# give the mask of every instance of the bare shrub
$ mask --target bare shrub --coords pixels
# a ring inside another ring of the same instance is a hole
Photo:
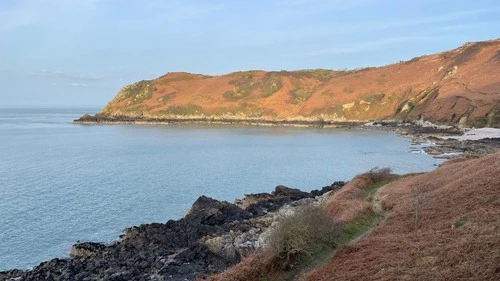
[[[268,244],[268,251],[278,265],[285,269],[288,267],[301,256],[311,255],[316,252],[324,248],[335,246],[337,240],[342,232],[343,227],[331,219],[321,207],[314,207],[310,206],[297,211],[294,215],[283,218],[270,236]]]
[[[387,167],[381,168],[377,167],[373,167],[368,173],[369,176],[371,180],[375,183],[394,178],[394,176],[392,173],[392,169]]]

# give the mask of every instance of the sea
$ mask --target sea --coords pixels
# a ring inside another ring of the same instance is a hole
[[[14,268],[29,269],[45,260],[68,257],[71,245],[77,242],[89,241],[110,243],[118,238],[124,228],[142,224],[181,218],[195,200],[202,195],[231,202],[250,193],[270,192],[279,184],[308,191],[320,188],[339,180],[348,181],[355,175],[377,167],[391,167],[397,174],[432,170],[443,161],[420,152],[419,147],[392,132],[364,129],[347,129],[184,124],[170,125],[91,125],[73,124],[72,121],[85,113],[96,113],[99,108],[0,108],[0,271]]]

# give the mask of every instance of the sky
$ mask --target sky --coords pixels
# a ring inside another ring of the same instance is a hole
[[[0,0],[0,107],[102,107],[125,85],[144,79],[152,79],[168,72],[182,71],[214,75],[243,70],[289,70],[322,68],[331,69],[347,69],[388,64],[422,55],[455,48],[469,41],[481,41],[500,37],[500,2],[496,0],[418,0],[412,1],[390,0],[270,0],[239,1],[230,0]]]

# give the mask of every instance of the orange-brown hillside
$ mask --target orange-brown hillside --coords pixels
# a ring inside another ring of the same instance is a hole
[[[376,120],[388,118],[405,119],[423,119],[438,122],[466,125],[500,127],[500,39],[482,42],[468,43],[454,50],[420,57],[386,66],[345,71],[317,70],[285,71],[274,72],[256,71],[237,72],[219,76],[212,76],[184,73],[170,73],[153,80],[139,82],[121,89],[114,99],[105,106],[98,115],[102,118],[127,117],[182,119],[191,118],[282,120],[308,120],[349,121]]]
[[[477,159],[461,161],[450,161],[433,172],[406,177],[387,186],[379,193],[382,205],[388,212],[386,220],[366,237],[356,244],[348,245],[338,250],[327,264],[307,274],[301,281],[352,280],[489,280],[500,280],[500,152]],[[417,202],[419,203],[418,219],[415,218]]]

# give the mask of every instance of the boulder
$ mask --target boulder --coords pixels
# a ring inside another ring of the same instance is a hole
[[[92,255],[97,252],[104,250],[106,247],[104,244],[92,242],[86,242],[82,243],[74,244],[71,249],[70,254],[71,257],[88,257]]]

